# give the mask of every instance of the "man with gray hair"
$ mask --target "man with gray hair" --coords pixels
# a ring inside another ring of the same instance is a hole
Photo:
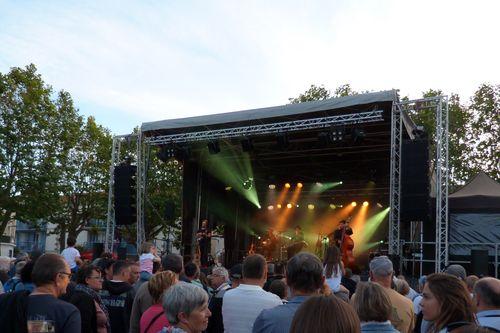
[[[175,328],[164,328],[161,332],[179,333],[184,332],[201,332],[206,330],[211,313],[208,307],[208,295],[203,289],[193,284],[180,282],[169,288],[165,293],[163,299],[163,308],[166,316],[169,322]]]
[[[210,318],[206,333],[223,333],[224,331],[223,321],[222,314],[222,307],[223,297],[226,291],[226,290],[230,289],[229,280],[229,274],[226,268],[222,267],[214,267],[211,274],[208,276],[211,286],[214,290],[214,294],[211,298],[209,302],[209,308],[212,314]]]
[[[409,333],[413,331],[414,325],[414,314],[412,301],[391,288],[391,284],[394,271],[393,268],[393,264],[387,256],[380,256],[372,259],[369,264],[370,271],[369,273],[371,281],[377,283],[382,286],[390,300],[392,308],[392,314],[390,320],[395,328],[402,333]],[[354,294],[351,300],[351,303],[355,299],[356,294]]]
[[[481,326],[490,327],[499,330],[500,328],[500,280],[490,277],[479,279],[475,285],[473,290],[474,298],[477,308],[477,320]]]

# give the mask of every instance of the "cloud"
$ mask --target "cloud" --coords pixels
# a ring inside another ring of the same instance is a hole
[[[500,67],[496,65],[500,52],[496,39],[500,26],[495,16],[500,10],[500,3],[493,1],[464,2],[460,1],[420,2],[394,1],[261,1],[239,2],[232,1],[132,2],[33,2],[14,3],[0,2],[0,70],[5,71],[12,66],[23,66],[31,62],[37,65],[45,80],[58,89],[66,89],[84,106],[91,105],[96,109],[82,111],[89,113],[119,114],[146,121],[221,112],[286,103],[288,98],[299,94],[311,84],[323,84],[332,89],[343,83],[351,83],[357,90],[379,90],[400,88],[403,94],[419,97],[421,92],[430,88],[441,88],[447,93],[456,92],[468,97],[481,82],[498,80]]]

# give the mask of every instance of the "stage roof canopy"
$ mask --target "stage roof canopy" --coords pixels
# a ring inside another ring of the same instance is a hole
[[[319,113],[325,111],[332,111],[342,109],[348,109],[355,106],[377,104],[375,103],[391,102],[397,100],[397,94],[395,90],[387,90],[389,91],[376,92],[323,100],[292,104],[224,113],[176,119],[172,119],[143,123],[141,129],[147,136],[150,131],[159,131],[166,132],[178,130],[188,130],[207,126],[211,126],[235,124],[238,126],[246,123],[260,121],[272,121],[273,118],[284,118],[294,116]]]
[[[479,172],[472,180],[457,191],[449,196],[449,200],[450,208],[454,210],[464,210],[468,209],[475,210],[481,209],[496,210],[500,211],[500,184],[491,178],[483,172]]]

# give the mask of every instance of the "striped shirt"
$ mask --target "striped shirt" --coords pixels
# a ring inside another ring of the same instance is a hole
[[[283,304],[279,297],[271,293],[265,291],[259,286],[254,285],[240,284],[237,288],[229,290],[225,293],[223,298],[222,313],[225,332],[236,333],[248,333],[252,332],[253,326],[255,320],[262,310],[271,308]]]

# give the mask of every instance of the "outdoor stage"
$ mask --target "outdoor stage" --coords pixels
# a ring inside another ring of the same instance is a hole
[[[144,198],[147,184],[146,177],[151,149],[183,163],[182,209],[182,255],[194,255],[201,220],[208,219],[210,229],[224,237],[224,264],[228,266],[240,261],[252,248],[258,250],[267,231],[272,227],[286,248],[296,226],[300,226],[309,245],[306,250],[319,253],[316,244],[335,229],[341,220],[350,217],[354,243],[354,254],[358,263],[370,252],[383,250],[397,258],[410,253],[410,259],[401,259],[401,265],[416,258],[429,265],[429,270],[440,271],[448,264],[448,107],[446,95],[410,101],[400,101],[396,91],[392,90],[296,104],[204,116],[143,123],[137,136],[137,247],[145,240]],[[422,110],[434,111],[436,122],[435,134],[429,140],[409,117]],[[113,204],[113,166],[110,176],[106,249],[111,249],[115,227]],[[120,145],[122,140],[130,140],[130,136],[116,136],[113,141],[112,166],[120,164]],[[431,172],[434,186],[434,215],[432,215],[429,195]],[[424,249],[421,242],[433,242],[433,249]],[[432,168],[429,162],[430,151],[434,154]],[[418,243],[405,248],[404,241]],[[279,252],[276,256],[280,260],[284,256]]]
[[[279,247],[286,247],[296,226],[301,226],[308,246],[305,250],[317,252],[316,244],[336,228],[340,220],[352,217],[351,227],[354,231],[355,253],[357,257],[379,248],[382,242],[386,242],[388,230],[391,128],[391,110],[395,95],[394,90],[324,101],[287,105],[279,107],[244,111],[224,114],[142,124],[144,138],[153,144],[163,136],[172,138],[172,142],[162,139],[161,147],[182,158],[184,167],[183,206],[183,253],[194,254],[195,234],[202,219],[208,219],[210,230],[223,230],[225,249],[225,262],[229,265],[242,260],[252,246],[258,252],[270,227],[277,232],[280,242]],[[274,128],[258,130],[238,136],[237,130],[260,126],[273,123]],[[195,133],[222,130],[227,131],[216,138],[199,138]],[[286,255],[279,251],[272,258],[286,260]],[[187,133],[194,133],[190,139]]]

